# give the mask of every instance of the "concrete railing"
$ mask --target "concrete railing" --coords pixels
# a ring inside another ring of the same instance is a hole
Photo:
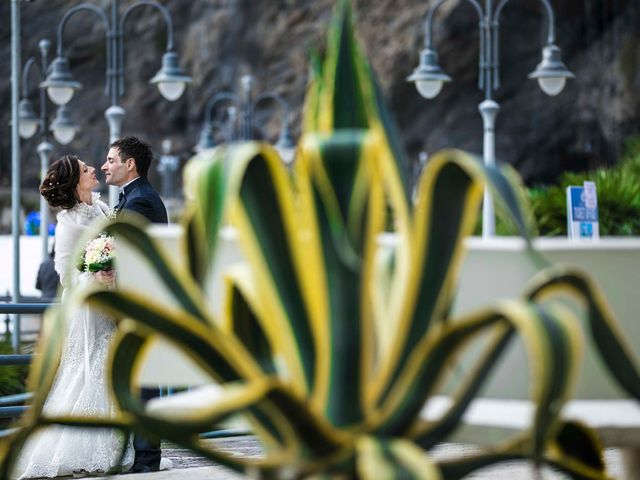
[[[640,275],[640,238],[605,238],[595,242],[577,242],[564,239],[541,239],[534,241],[535,248],[552,262],[577,265],[590,272],[604,291],[631,345],[640,351],[640,296],[637,292]],[[595,349],[588,345],[574,401],[568,403],[563,413],[567,417],[578,419],[598,430],[605,445],[623,449],[627,478],[640,478],[640,403],[630,399],[611,379],[604,369]],[[493,443],[527,427],[532,417],[533,405],[528,399],[529,369],[522,345],[517,340],[510,348],[498,367],[492,374],[480,397],[473,402],[455,439],[467,443]],[[454,313],[461,313],[488,304],[496,299],[517,297],[537,270],[526,255],[524,241],[518,238],[498,238],[487,240],[473,237],[466,240],[467,254],[463,267]],[[181,353],[165,342],[158,341],[149,353],[140,378],[141,384],[199,385],[209,383],[209,379]],[[131,249],[119,244],[120,270],[118,280],[120,286],[148,293],[152,290],[154,298],[171,304],[171,292],[166,292]],[[243,260],[235,244],[235,231],[226,228],[221,234],[215,277],[208,296],[215,312],[220,309],[221,273],[228,265]],[[175,259],[181,233],[180,228],[151,226],[149,231]],[[162,410],[166,407],[175,412],[182,407],[188,409],[211,397],[211,386],[203,387],[203,397],[192,391],[182,401],[178,396],[170,404],[154,403],[152,408]],[[446,395],[430,400],[422,414],[426,418],[436,418],[445,411],[451,400]],[[472,354],[462,358],[461,371],[475,363]]]

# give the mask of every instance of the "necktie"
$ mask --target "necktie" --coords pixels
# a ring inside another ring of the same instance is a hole
[[[123,200],[125,195],[124,192],[125,191],[120,191],[118,201],[118,203],[122,203]]]

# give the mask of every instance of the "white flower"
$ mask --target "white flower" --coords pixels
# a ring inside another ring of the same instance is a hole
[[[115,246],[113,237],[103,234],[102,235],[88,242],[84,252],[83,261],[86,271],[91,264],[103,264],[114,258],[115,254]]]

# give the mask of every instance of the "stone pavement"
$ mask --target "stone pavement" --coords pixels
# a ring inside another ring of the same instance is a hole
[[[120,480],[173,480],[183,479],[194,480],[241,480],[245,477],[183,449],[171,444],[163,444],[163,456],[170,459],[173,463],[173,470],[146,474],[137,474],[134,478],[130,475],[117,475],[108,478]],[[505,464],[499,467],[489,468],[468,477],[468,480],[558,480],[567,478],[546,469],[537,475],[529,466],[522,463]],[[262,451],[258,442],[254,437],[246,436],[212,440],[206,441],[238,456],[256,457],[260,456]],[[478,451],[474,446],[455,444],[444,444],[437,447],[432,453],[435,458],[445,458],[453,456],[462,456]],[[615,450],[609,448],[605,453],[610,475],[614,478],[621,478],[620,454]]]

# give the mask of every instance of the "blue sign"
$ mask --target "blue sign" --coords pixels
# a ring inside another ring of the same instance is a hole
[[[599,238],[599,222],[597,203],[597,198],[595,186],[594,182],[585,182],[583,187],[575,186],[571,186],[567,187],[567,228],[569,238],[579,238],[588,239]]]

